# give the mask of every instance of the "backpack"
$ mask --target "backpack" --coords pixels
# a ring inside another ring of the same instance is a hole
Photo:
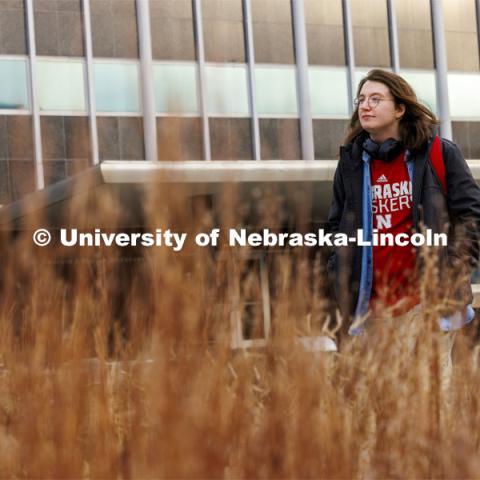
[[[435,134],[435,136],[430,149],[429,159],[431,164],[433,168],[433,171],[442,188],[442,190],[445,196],[447,195],[446,172],[445,166],[442,153],[441,140],[439,136]]]

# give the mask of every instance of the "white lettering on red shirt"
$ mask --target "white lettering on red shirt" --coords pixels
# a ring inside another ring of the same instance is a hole
[[[373,158],[370,163],[371,173],[371,187],[373,228],[377,229],[380,233],[390,233],[394,235],[405,233],[411,236],[412,228],[412,185],[405,160],[405,151],[390,162]],[[373,246],[373,273],[372,300],[373,308],[379,302],[389,306],[394,305],[401,299],[407,300],[404,305],[393,311],[398,315],[406,311],[418,302],[418,292],[415,267],[416,255],[414,248],[409,244],[405,246]]]

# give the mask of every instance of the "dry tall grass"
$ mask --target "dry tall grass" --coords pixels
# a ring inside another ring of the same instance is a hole
[[[412,350],[387,320],[379,336],[364,342],[343,340],[339,354],[306,353],[294,339],[300,335],[318,335],[327,320],[328,300],[323,295],[320,259],[300,249],[268,256],[273,330],[265,348],[238,351],[230,348],[230,312],[260,288],[254,279],[238,287],[249,274],[244,250],[222,247],[214,251],[188,245],[180,254],[163,247],[126,252],[119,248],[35,248],[28,231],[17,235],[3,234],[0,241],[2,256],[0,335],[0,477],[71,478],[480,478],[479,442],[480,412],[478,397],[480,386],[479,350],[468,343],[465,333],[457,335],[453,376],[445,388],[438,346],[443,337],[436,327],[434,306],[442,299],[444,286],[435,281],[435,261],[430,261],[421,296],[431,301],[418,335],[417,348]],[[214,218],[208,205],[197,200],[194,209],[179,185],[154,189],[145,200],[146,228],[171,228],[178,232],[204,231],[218,223],[225,229],[241,224],[242,201],[230,190],[221,201],[220,218]],[[67,217],[79,229],[123,224],[115,196],[75,196]],[[28,218],[31,225],[44,226],[43,219]],[[269,192],[269,205],[275,205],[274,194]],[[265,215],[279,215],[278,209]]]

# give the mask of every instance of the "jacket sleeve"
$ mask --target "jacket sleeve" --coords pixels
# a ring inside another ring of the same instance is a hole
[[[337,234],[338,232],[344,209],[345,197],[345,191],[341,165],[339,160],[335,173],[333,183],[333,191],[326,229],[327,233]],[[327,273],[331,286],[336,283],[337,265],[338,260],[335,249],[331,248],[328,255],[327,268]]]
[[[451,141],[442,139],[442,150],[446,171],[447,193],[447,203],[453,231],[453,241],[449,243],[449,257],[454,261],[466,261],[471,270],[478,266],[480,230],[480,189],[469,168],[459,148]]]
[[[328,233],[337,233],[339,229],[339,225],[341,220],[344,209],[345,197],[345,192],[343,178],[341,170],[341,165],[339,160],[335,173],[333,183],[333,190],[332,199],[330,207],[327,225],[327,229]]]

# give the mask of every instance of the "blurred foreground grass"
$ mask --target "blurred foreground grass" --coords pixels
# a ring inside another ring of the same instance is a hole
[[[413,351],[387,321],[378,336],[365,342],[343,339],[339,353],[308,353],[295,340],[298,336],[335,335],[334,321],[328,322],[329,299],[325,297],[321,257],[300,249],[267,255],[272,327],[266,346],[255,349],[231,349],[231,312],[259,296],[260,287],[245,249],[219,248],[215,251],[189,246],[180,254],[165,248],[138,249],[133,257],[120,248],[67,248],[57,244],[45,249],[34,246],[29,230],[14,235],[6,231],[0,238],[2,258],[0,332],[0,477],[62,478],[480,478],[479,351],[468,338],[468,329],[456,336],[453,372],[446,386],[438,348],[443,335],[436,327],[435,307],[443,301],[446,287],[435,281],[435,263],[432,258],[421,290],[432,308],[424,313],[416,347]],[[145,225],[182,231],[205,231],[218,221],[223,229],[240,226],[236,212],[240,204],[233,191],[227,191],[217,220],[207,205],[198,204],[193,214],[186,206],[184,193],[179,186],[153,190],[145,200]],[[120,225],[120,212],[114,198],[92,194],[70,202],[69,223],[80,229],[97,224]],[[258,220],[259,224],[279,214],[272,197]],[[44,226],[44,219],[29,217],[29,225]],[[252,318],[251,334],[259,324],[258,311]]]

